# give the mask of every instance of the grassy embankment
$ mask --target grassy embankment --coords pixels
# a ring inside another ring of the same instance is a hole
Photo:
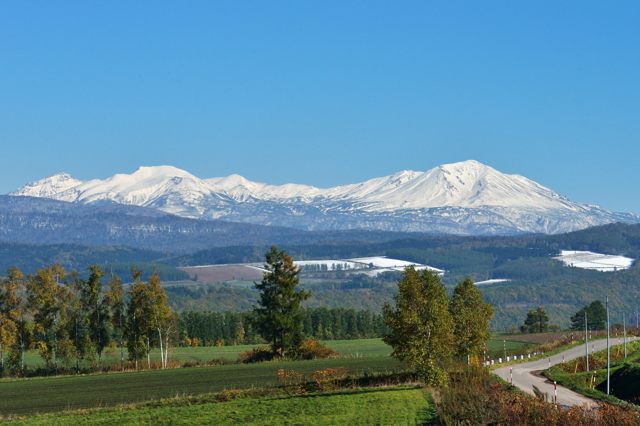
[[[628,343],[628,355],[625,360],[623,347],[618,345],[611,349],[612,364],[611,368],[610,395],[606,395],[606,350],[590,354],[590,371],[586,373],[586,358],[582,357],[564,364],[557,365],[545,371],[545,376],[574,391],[595,399],[617,404],[624,404],[631,402],[636,404],[640,403],[640,386],[638,380],[640,376],[640,342]]]

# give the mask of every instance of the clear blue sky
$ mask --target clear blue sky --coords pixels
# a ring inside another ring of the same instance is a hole
[[[255,180],[277,183],[296,182],[325,186],[358,181],[406,169],[424,170],[443,163],[475,158],[505,172],[523,174],[577,201],[596,203],[615,210],[640,212],[638,165],[640,158],[640,3],[636,1],[597,2],[429,1],[290,1],[234,2],[101,1],[3,1],[0,10],[0,193],[7,192],[29,181],[64,170],[83,179],[133,171],[140,165],[173,164],[204,178],[238,173]]]

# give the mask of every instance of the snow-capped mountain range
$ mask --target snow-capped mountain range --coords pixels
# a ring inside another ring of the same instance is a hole
[[[640,222],[640,216],[623,213],[615,213],[596,206],[576,203],[523,176],[505,174],[476,161],[470,160],[439,166],[425,172],[407,171],[358,183],[324,189],[300,184],[272,185],[250,181],[238,175],[217,178],[201,179],[183,170],[171,166],[141,167],[131,174],[118,174],[103,180],[80,181],[65,173],[54,175],[26,185],[9,195],[39,197],[84,204],[109,202],[148,207],[184,217],[203,219],[215,219],[318,230],[366,229],[464,234],[509,234],[527,232],[560,233],[612,222]]]

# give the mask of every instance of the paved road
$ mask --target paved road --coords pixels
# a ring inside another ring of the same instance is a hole
[[[548,393],[550,400],[554,397],[554,385],[544,377],[532,373],[538,372],[549,368],[549,357],[540,360],[507,366],[496,369],[492,372],[504,380],[510,383],[510,369],[513,368],[513,385],[534,396],[533,388],[534,384],[542,393]],[[558,385],[557,387],[558,403],[565,406],[592,406],[597,405],[596,401]],[[552,366],[561,363],[564,357],[565,362],[584,356],[585,352],[584,344],[550,357]],[[606,350],[606,339],[601,339],[589,343],[589,352],[591,355],[593,344],[595,347],[595,351]],[[618,338],[612,338],[611,342],[613,346],[618,343]],[[638,338],[628,338],[629,342]]]

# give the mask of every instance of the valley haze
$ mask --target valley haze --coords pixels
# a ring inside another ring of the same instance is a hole
[[[54,199],[65,202],[96,205],[110,203],[144,207],[191,219],[221,220],[262,225],[275,225],[304,230],[332,231],[352,229],[402,232],[422,232],[464,235],[507,235],[525,233],[563,233],[614,222],[640,223],[640,215],[612,212],[598,206],[574,202],[524,176],[504,174],[493,168],[473,160],[438,166],[425,172],[407,170],[358,183],[327,188],[296,184],[273,185],[251,181],[239,175],[202,179],[172,166],[141,167],[131,174],[117,174],[105,179],[79,180],[63,172],[23,186],[9,195]]]

